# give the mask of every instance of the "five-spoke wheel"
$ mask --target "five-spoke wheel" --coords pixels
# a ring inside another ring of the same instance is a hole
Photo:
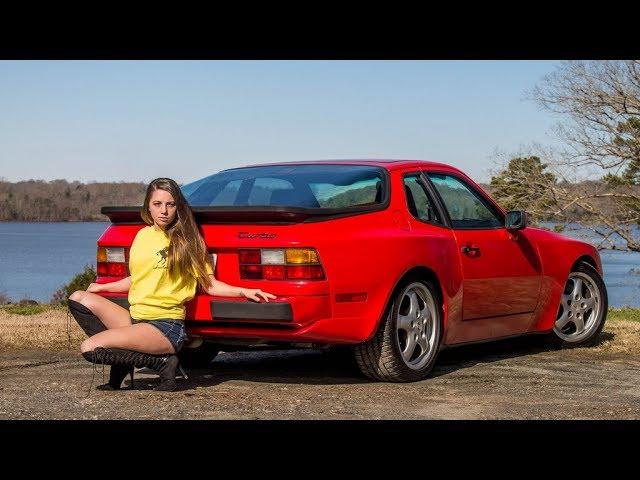
[[[412,281],[404,284],[397,291],[390,306],[385,313],[377,332],[372,339],[354,347],[355,358],[361,371],[370,378],[377,380],[397,382],[417,381],[425,378],[433,368],[440,346],[442,326],[441,303],[433,285],[426,281]]]
[[[400,299],[400,306],[396,315],[396,331],[399,349],[406,366],[415,370],[420,370],[430,359],[436,347],[435,343],[437,328],[434,324],[436,306],[433,296],[427,287],[423,283],[417,282],[406,286]]]
[[[562,294],[557,318],[553,330],[554,337],[561,343],[575,345],[585,345],[593,342],[604,326],[608,304],[606,288],[602,279],[596,270],[586,263],[582,263],[573,271],[569,275]]]

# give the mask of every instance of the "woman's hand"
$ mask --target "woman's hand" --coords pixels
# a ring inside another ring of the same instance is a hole
[[[240,292],[241,296],[251,300],[258,301],[259,303],[261,296],[268,303],[270,298],[274,299],[276,296],[270,293],[264,292],[260,289],[241,288]]]
[[[87,288],[86,290],[87,292],[96,293],[102,291],[102,285],[97,283],[91,283]]]

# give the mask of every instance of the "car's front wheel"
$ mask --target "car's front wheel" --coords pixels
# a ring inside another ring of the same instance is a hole
[[[442,322],[439,302],[433,285],[426,281],[413,281],[404,285],[398,291],[384,315],[376,334],[368,341],[354,346],[355,358],[362,373],[371,379],[392,382],[408,382],[422,380],[429,374],[433,367],[439,350],[442,333]]]
[[[603,280],[595,268],[588,264],[582,263],[569,274],[560,302],[558,313],[551,336],[551,342],[557,346],[589,346],[594,344],[605,323],[608,305],[607,291]]]

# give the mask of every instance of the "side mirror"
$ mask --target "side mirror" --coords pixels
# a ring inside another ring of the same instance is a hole
[[[526,227],[528,222],[528,214],[524,211],[510,211],[506,213],[505,221],[505,225],[508,230],[518,230],[522,229]]]

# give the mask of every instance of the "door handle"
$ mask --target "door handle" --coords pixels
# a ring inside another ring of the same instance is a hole
[[[461,248],[462,253],[468,254],[470,255],[474,255],[480,252],[480,248],[477,245],[473,244],[469,244],[471,245],[466,245]]]

